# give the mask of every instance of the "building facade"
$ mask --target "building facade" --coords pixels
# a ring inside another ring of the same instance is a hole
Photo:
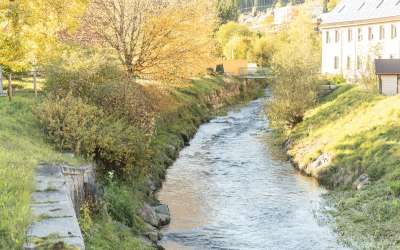
[[[322,15],[320,29],[322,33],[322,68],[321,70],[323,74],[341,75],[348,79],[357,79],[363,74],[367,74],[370,69],[374,67],[374,60],[378,58],[383,59],[400,58],[400,0],[343,0],[330,12]]]

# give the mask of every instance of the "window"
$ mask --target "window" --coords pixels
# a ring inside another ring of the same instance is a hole
[[[393,39],[397,37],[397,28],[395,24],[392,24],[391,27],[391,38]]]
[[[334,69],[338,69],[339,67],[339,58],[340,57],[336,56],[334,58]]]
[[[357,56],[357,69],[360,70],[361,69],[362,61],[360,56]]]
[[[326,31],[326,43],[330,43],[330,35],[329,31]]]
[[[362,28],[358,28],[358,41],[362,41],[363,39]]]
[[[380,40],[386,39],[385,38],[385,29],[383,25],[381,25],[379,30],[380,30],[379,34]]]
[[[349,56],[347,56],[347,61],[346,66],[347,70],[351,70],[351,57]]]
[[[373,35],[373,31],[372,27],[368,27],[368,38],[369,40],[373,40],[374,36]]]
[[[348,42],[351,42],[353,39],[353,33],[351,28],[349,28],[348,31]]]
[[[339,42],[340,38],[339,31],[336,30],[335,33],[335,41],[336,43]]]

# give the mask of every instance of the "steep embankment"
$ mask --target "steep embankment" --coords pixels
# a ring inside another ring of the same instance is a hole
[[[297,167],[304,172],[315,177],[324,185],[334,190],[329,196],[336,209],[331,211],[337,222],[339,230],[343,232],[345,242],[350,244],[354,240],[361,244],[360,248],[387,249],[400,249],[400,243],[400,171],[400,96],[385,97],[367,92],[358,87],[350,86],[343,86],[324,99],[317,107],[307,112],[305,120],[294,129],[287,144],[289,153]]]

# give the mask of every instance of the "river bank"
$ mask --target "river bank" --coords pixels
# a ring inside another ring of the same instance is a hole
[[[252,80],[242,80],[230,77],[218,78],[208,82],[204,81],[192,86],[191,89],[182,90],[184,101],[180,107],[165,113],[161,116],[156,127],[158,132],[152,145],[154,152],[154,156],[152,162],[152,172],[150,177],[147,182],[150,200],[146,198],[145,205],[146,209],[141,211],[142,216],[148,225],[145,227],[151,230],[144,233],[156,244],[162,237],[159,230],[170,222],[169,211],[167,212],[168,218],[159,218],[154,221],[154,215],[163,217],[163,214],[157,214],[157,207],[163,206],[157,199],[156,194],[161,188],[165,179],[167,170],[175,161],[184,147],[189,145],[190,141],[196,133],[199,127],[216,115],[225,112],[225,108],[233,105],[249,101],[263,95],[264,90],[267,85],[266,81]]]
[[[172,216],[172,223],[162,230],[165,236],[161,243],[167,250],[184,249],[346,249],[336,243],[336,235],[325,222],[321,222],[319,216],[314,213],[324,206],[321,195],[326,191],[310,178],[303,176],[291,167],[284,152],[272,143],[272,134],[264,110],[264,106],[269,94],[267,90],[267,96],[233,108],[226,114],[217,117],[202,125],[188,146],[182,150],[177,160],[168,171],[167,179],[158,195],[161,202],[169,205]]]
[[[161,239],[160,228],[169,222],[168,208],[162,205],[156,198],[155,193],[160,189],[165,178],[167,168],[175,161],[183,147],[187,146],[201,124],[207,121],[216,114],[222,112],[228,106],[253,99],[262,95],[267,83],[258,81],[250,81],[229,77],[212,77],[195,80],[184,87],[179,87],[169,93],[164,99],[166,103],[160,113],[156,122],[155,134],[151,138],[149,149],[151,153],[150,161],[145,161],[146,166],[146,174],[135,177],[134,181],[104,183],[104,195],[109,215],[117,222],[130,227],[138,236],[143,235],[149,243],[155,244]],[[94,216],[92,224],[95,229],[85,236],[90,250],[116,243],[110,243],[103,240],[108,235],[113,235],[117,238],[122,239],[121,231],[127,231],[121,227],[110,226],[109,220],[105,220],[103,216]],[[122,249],[126,245],[120,245]],[[136,214],[132,218],[132,213]],[[108,227],[112,229],[104,230]]]
[[[317,106],[307,112],[303,122],[297,125],[290,133],[285,145],[295,167],[304,173],[315,178],[324,186],[331,190],[326,197],[335,209],[326,211],[335,218],[343,242],[347,245],[356,249],[400,249],[400,233],[398,225],[400,221],[400,173],[399,150],[400,132],[398,124],[400,120],[399,97],[384,97],[364,90],[360,87],[344,85],[321,100]]]

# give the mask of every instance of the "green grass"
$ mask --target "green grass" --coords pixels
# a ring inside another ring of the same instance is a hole
[[[355,86],[343,86],[324,99],[318,106],[307,112],[305,119],[291,133],[292,145],[289,152],[302,170],[315,177],[324,185],[335,190],[328,196],[336,208],[333,214],[337,220],[339,229],[344,235],[343,239],[349,244],[356,241],[355,248],[364,249],[400,249],[400,202],[399,198],[400,164],[400,96],[386,97],[365,91]],[[333,157],[331,163],[316,169],[306,167],[323,153],[327,153]],[[352,183],[362,174],[368,174],[371,184],[359,191],[352,190]]]
[[[110,249],[121,250],[149,250],[153,248],[143,246],[142,242],[137,238],[133,237],[135,232],[132,232],[130,228],[124,225],[111,220],[110,218],[98,218],[91,228],[91,235],[85,238],[86,249],[91,250],[106,250]]]
[[[45,140],[32,112],[36,104],[36,101],[32,93],[26,92],[20,92],[10,103],[7,97],[0,97],[0,249],[15,249],[20,248],[24,240],[27,227],[31,221],[30,209],[29,208],[30,195],[34,188],[34,180],[33,171],[40,162],[58,163],[65,162],[71,164],[77,164],[79,160],[61,154],[55,151]]]

